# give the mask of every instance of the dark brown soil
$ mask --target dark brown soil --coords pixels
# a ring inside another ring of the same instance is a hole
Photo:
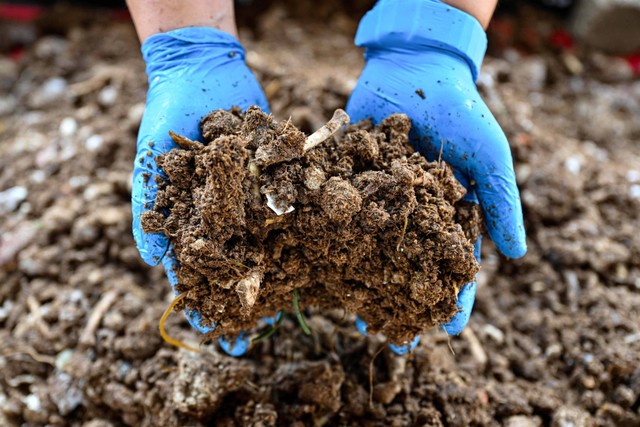
[[[477,298],[469,324],[460,337],[448,337],[437,328],[428,331],[410,358],[399,358],[384,349],[373,364],[373,397],[369,403],[369,367],[375,353],[387,344],[378,334],[363,338],[354,328],[354,317],[339,310],[303,310],[313,334],[306,337],[294,319],[286,317],[276,335],[254,346],[244,358],[226,357],[214,344],[202,346],[198,355],[164,344],[158,332],[158,320],[175,297],[161,268],[148,268],[140,259],[131,235],[130,186],[136,136],[146,90],[146,78],[135,33],[129,23],[106,22],[94,12],[92,21],[61,20],[67,30],[39,37],[17,62],[0,55],[0,193],[23,186],[14,202],[0,201],[0,425],[5,426],[384,426],[639,426],[640,422],[640,148],[640,83],[614,67],[620,60],[593,52],[510,51],[484,59],[479,88],[510,140],[524,208],[529,251],[522,260],[503,260],[488,239],[484,240]],[[362,52],[352,46],[357,20],[336,12],[325,19],[315,14],[319,2],[297,0],[296,9],[309,11],[294,20],[277,2],[256,18],[257,25],[241,28],[241,38],[277,120],[288,120],[309,134],[338,108],[343,108],[362,66]],[[166,326],[171,336],[196,346],[199,339],[180,312],[170,316]],[[552,31],[553,19],[527,14],[528,30]],[[519,17],[513,17],[517,28],[525,29]],[[65,83],[62,93],[50,89]]]
[[[405,115],[391,116],[374,128],[369,121],[349,126],[346,130],[304,153],[305,136],[289,120],[278,122],[255,106],[246,111],[214,111],[200,123],[206,145],[174,137],[181,146],[156,159],[166,173],[169,181],[160,183],[154,210],[143,215],[143,228],[148,232],[163,232],[172,240],[179,263],[177,292],[186,293],[185,305],[200,312],[207,323],[217,325],[211,336],[235,336],[242,330],[255,327],[259,319],[293,307],[293,293],[296,289],[304,306],[327,310],[343,308],[349,313],[357,313],[368,323],[371,333],[382,332],[394,343],[406,344],[418,334],[447,321],[457,312],[456,299],[461,286],[473,280],[479,268],[473,254],[473,246],[455,219],[455,205],[466,193],[447,165],[427,161],[407,142],[411,123]],[[267,196],[272,198],[274,210],[268,206]]]

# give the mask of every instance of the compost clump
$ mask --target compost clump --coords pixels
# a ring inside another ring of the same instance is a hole
[[[214,111],[202,120],[201,128],[206,144],[171,134],[180,147],[156,158],[168,179],[160,179],[154,208],[143,215],[142,224],[146,232],[162,232],[170,238],[179,262],[177,291],[185,295],[180,305],[201,312],[205,323],[217,325],[210,337],[237,335],[241,330],[252,329],[260,318],[292,309],[295,289],[302,306],[324,309],[342,308],[358,314],[368,323],[370,332],[383,332],[392,343],[401,344],[432,327],[449,321],[457,311],[456,300],[461,287],[474,279],[479,267],[473,255],[473,243],[477,238],[480,221],[476,206],[462,202],[465,190],[444,162],[429,162],[409,145],[410,120],[404,115],[391,115],[375,127],[370,121],[359,122],[334,135],[324,132],[322,142],[313,141],[288,121],[278,122],[255,106],[242,113],[239,109]],[[335,127],[335,117],[326,127]]]

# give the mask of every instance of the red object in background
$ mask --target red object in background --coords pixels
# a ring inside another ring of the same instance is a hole
[[[124,8],[116,8],[111,11],[111,13],[112,17],[116,20],[126,21],[130,21],[131,20],[131,16],[128,9]]]
[[[630,55],[625,57],[625,59],[629,65],[634,75],[640,75],[640,52],[637,53],[632,55]]]
[[[8,53],[8,57],[15,62],[19,61],[21,58],[24,52],[24,47],[18,47],[11,49],[12,50]]]
[[[47,9],[43,6],[37,5],[15,4],[0,4],[0,19],[11,21],[28,22],[35,20]],[[127,21],[131,19],[128,9],[118,6],[114,8],[108,8],[113,19],[118,20]],[[90,9],[93,6],[89,5]]]
[[[569,33],[569,32],[563,29],[558,29],[551,34],[549,38],[549,42],[552,46],[566,50],[572,50],[575,45],[573,38]]]
[[[44,7],[37,5],[2,4],[0,4],[0,19],[11,20],[15,21],[28,22],[33,20],[37,18],[43,11]]]

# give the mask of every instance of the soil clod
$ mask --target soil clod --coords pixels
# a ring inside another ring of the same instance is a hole
[[[255,106],[242,113],[238,110],[211,112],[201,123],[206,145],[171,133],[179,147],[157,158],[158,165],[165,171],[169,180],[161,183],[154,210],[143,215],[143,228],[148,232],[162,231],[172,240],[179,263],[177,291],[189,292],[183,304],[202,313],[204,321],[217,326],[210,336],[232,336],[255,325],[260,318],[274,316],[278,311],[302,301],[304,306],[325,309],[342,308],[358,314],[368,323],[370,332],[382,332],[394,343],[403,344],[433,326],[446,322],[457,312],[456,299],[461,286],[472,281],[479,268],[472,251],[477,234],[465,236],[465,229],[456,220],[456,206],[466,192],[446,164],[426,161],[408,142],[410,120],[404,115],[392,115],[374,128],[369,121],[347,127],[344,133],[337,132],[350,120],[344,111],[338,110],[328,123],[308,138],[289,121],[278,122]]]

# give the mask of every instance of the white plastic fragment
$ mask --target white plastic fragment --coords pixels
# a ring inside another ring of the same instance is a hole
[[[118,97],[118,90],[112,85],[108,85],[101,90],[98,95],[98,102],[102,105],[107,107],[114,105]]]
[[[103,138],[102,136],[98,134],[94,134],[89,137],[85,142],[85,147],[90,151],[94,151],[101,147],[103,143]]]
[[[569,172],[570,172],[574,175],[578,175],[581,169],[581,161],[579,157],[577,156],[572,156],[568,158],[567,158],[565,162],[565,166]]]
[[[4,191],[0,192],[0,213],[8,213],[14,211],[26,198],[28,194],[28,190],[23,186],[14,186]]]
[[[268,194],[266,195],[267,201],[267,206],[279,216],[294,211],[294,207],[292,206],[287,207],[286,210],[278,207],[275,202],[275,198],[272,194]]]
[[[27,407],[30,410],[34,412],[40,412],[42,409],[41,401],[39,397],[37,395],[33,394],[29,394],[23,398],[23,402]]]
[[[626,174],[626,178],[629,182],[633,183],[640,182],[640,171],[634,170],[628,170]]]
[[[72,349],[65,349],[58,353],[56,357],[55,362],[56,368],[60,370],[61,371],[65,371],[69,364],[74,353]]]
[[[504,338],[505,340],[504,334],[500,329],[491,324],[487,324],[483,326],[482,331],[485,335],[493,339],[497,344],[501,344],[504,343]]]
[[[75,119],[71,117],[65,117],[61,122],[59,126],[59,130],[60,134],[63,138],[69,138],[75,135],[78,128],[78,125]]]

